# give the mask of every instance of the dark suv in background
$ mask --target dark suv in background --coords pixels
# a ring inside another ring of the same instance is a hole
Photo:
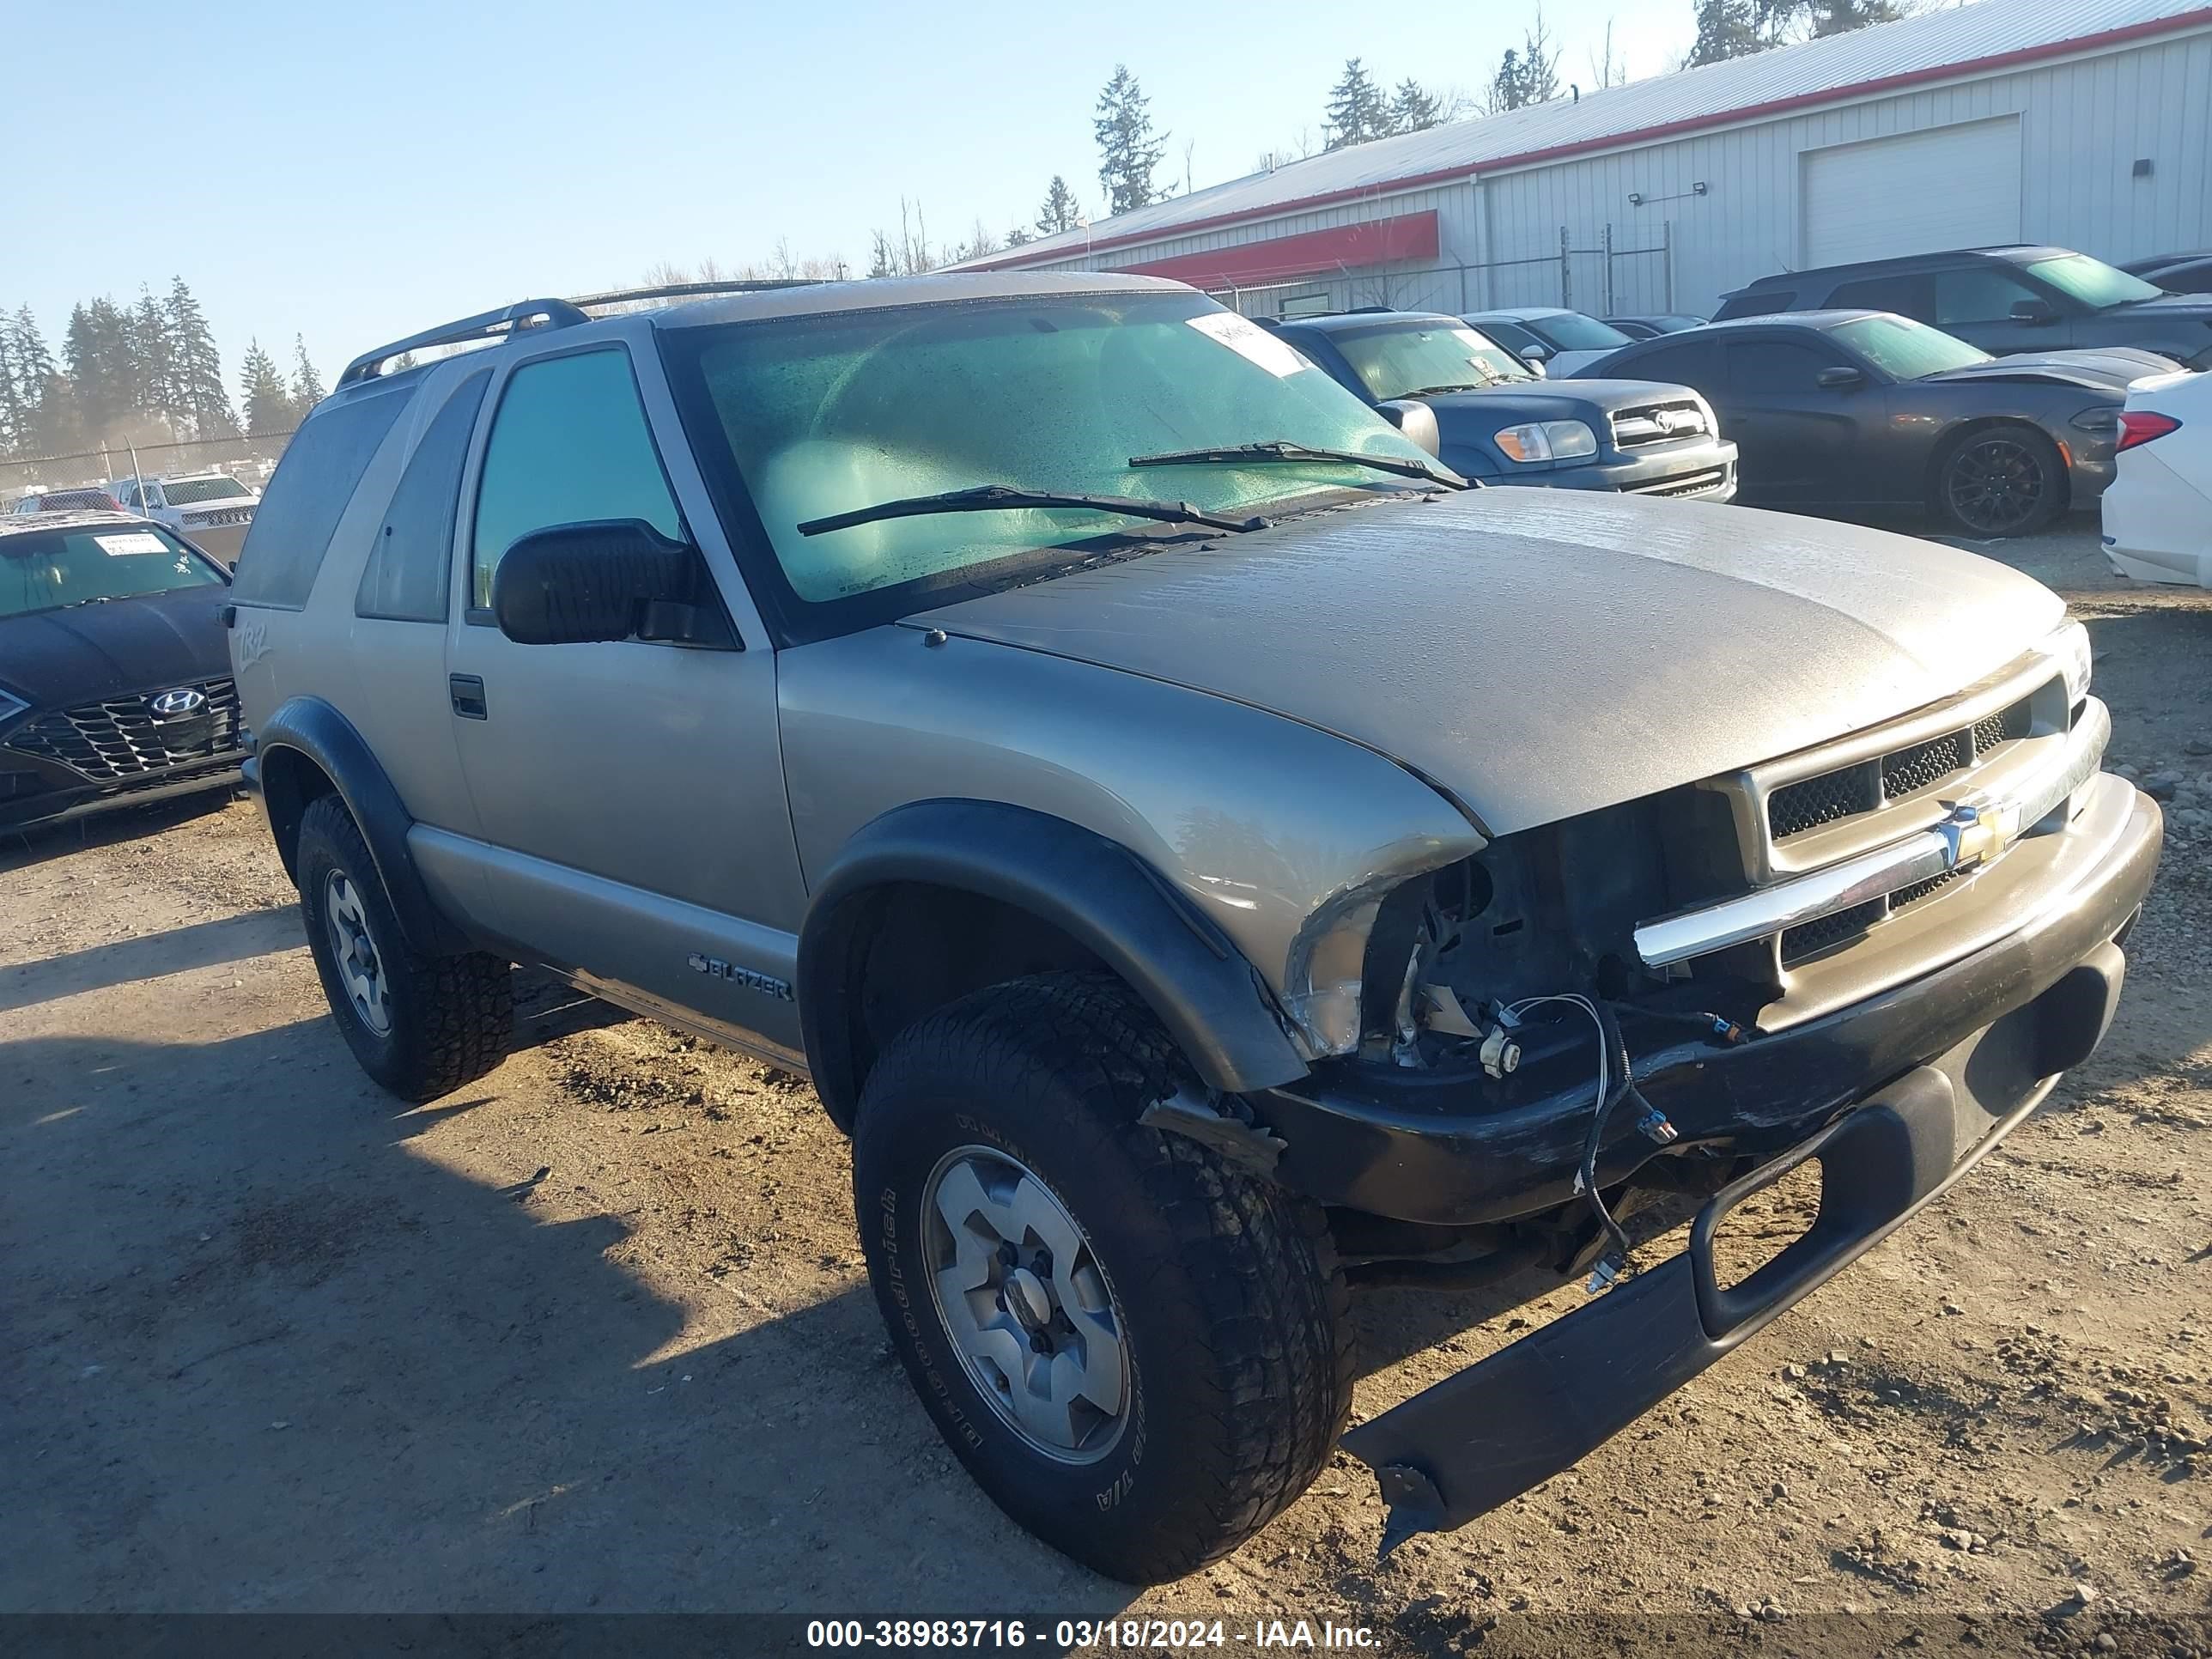
[[[1708,404],[1687,386],[1595,379],[1549,381],[1478,328],[1446,314],[1373,310],[1262,323],[1328,375],[1410,435],[1432,415],[1437,457],[1465,477],[1496,483],[1729,501],[1735,493],[1736,445],[1723,437]]]
[[[1997,355],[2110,346],[2132,347],[2171,356],[2196,369],[2212,367],[2212,295],[2167,294],[2152,283],[2085,254],[2054,246],[2019,246],[1933,253],[1771,275],[1724,296],[1714,320],[1793,312],[1850,308],[1895,313],[1936,327]]]

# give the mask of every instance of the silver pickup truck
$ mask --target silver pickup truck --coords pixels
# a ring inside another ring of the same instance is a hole
[[[595,318],[564,301],[531,301],[383,346],[352,364],[295,439],[252,525],[227,617],[258,783],[337,1022],[369,1074],[410,1099],[450,1091],[497,1064],[510,1035],[512,963],[805,1073],[852,1142],[856,1212],[881,1310],[927,1413],[981,1485],[1017,1521],[1098,1571],[1141,1582],[1182,1575],[1263,1528],[1325,1467],[1351,1405],[1350,1287],[1364,1282],[1462,1287],[1529,1270],[1589,1278],[1589,1302],[1345,1437],[1378,1474],[1395,1538],[1462,1523],[1573,1462],[1893,1231],[2009,1133],[2105,1033],[2161,837],[2156,805],[2099,766],[2108,731],[2084,633],[2036,582],[1968,554],[1866,530],[1693,501],[1468,486],[1281,340],[1174,283],[1019,273],[793,289]],[[1723,1281],[1712,1237],[1729,1209],[1810,1158],[1823,1176],[1817,1220],[1747,1279]],[[1639,1265],[1626,1220],[1655,1197],[1703,1205],[1680,1251]]]

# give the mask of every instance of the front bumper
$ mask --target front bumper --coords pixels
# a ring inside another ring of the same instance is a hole
[[[1797,1126],[1781,1153],[1717,1194],[1699,1211],[1683,1252],[1346,1435],[1345,1446],[1375,1468],[1391,1512],[1384,1548],[1414,1532],[1462,1525],[1571,1465],[1872,1248],[1962,1176],[2028,1115],[2061,1073],[2087,1059],[2109,1027],[2125,970],[2119,943],[2147,892],[2161,839],[2158,808],[2130,789],[2124,822],[2087,877],[2057,894],[2027,925],[1952,966],[1820,1022],[1696,1062],[1679,1060],[1654,1068],[1653,1082],[1672,1076],[1706,1133],[1743,1110],[1764,1117],[1757,1091],[1774,1079],[1737,1066],[1771,1048],[1788,1054],[1783,1070],[1833,1068],[1853,1089],[1842,1110]],[[1714,1269],[1713,1237],[1729,1210],[1814,1158],[1821,1170],[1820,1205],[1810,1230],[1741,1284],[1723,1288]],[[1296,1152],[1294,1130],[1274,1125]]]
[[[1730,440],[1709,437],[1666,443],[1629,453],[1612,452],[1582,465],[1562,466],[1548,472],[1500,476],[1495,483],[1522,483],[1546,487],[1655,495],[1723,501],[1732,500],[1736,491],[1737,446]]]
[[[2118,478],[2102,497],[2102,544],[2106,557],[2117,573],[2140,580],[2212,586],[2212,501],[2180,475],[2148,445],[2129,453]]]
[[[236,754],[139,775],[120,782],[93,783],[64,768],[31,763],[0,750],[0,831],[50,827],[105,811],[151,804],[240,783],[241,769]],[[36,788],[25,787],[26,781],[36,782]]]

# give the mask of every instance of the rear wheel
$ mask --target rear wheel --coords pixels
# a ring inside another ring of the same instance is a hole
[[[2027,535],[2047,524],[2065,504],[2064,465],[2056,445],[2044,434],[2026,427],[2007,426],[1970,433],[1953,446],[1938,465],[1933,505],[1937,514],[1960,534],[1981,538]]]
[[[1180,1061],[1146,1012],[1110,979],[1056,974],[978,992],[902,1032],[871,1073],[860,1108],[854,1152],[857,1207],[873,1285],[896,1347],[938,1429],[987,1493],[1018,1522],[1086,1566],[1126,1582],[1156,1583],[1181,1576],[1235,1547],[1292,1502],[1325,1464],[1350,1406],[1351,1358],[1345,1285],[1319,1207],[1230,1166],[1208,1147],[1139,1124],[1142,1109],[1180,1085]]]
[[[485,953],[427,958],[409,950],[363,838],[339,796],[325,795],[311,803],[301,819],[295,863],[308,944],[336,1022],[362,1068],[384,1088],[409,1101],[425,1101],[448,1092],[493,1069],[505,1054],[513,1025],[512,973],[507,961]]]

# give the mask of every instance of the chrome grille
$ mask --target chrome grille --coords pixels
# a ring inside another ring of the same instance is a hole
[[[239,750],[240,713],[234,682],[225,678],[99,702],[39,715],[9,737],[5,746],[19,753],[64,765],[94,782],[112,782],[233,754]],[[177,718],[156,717],[149,702],[167,690],[196,690],[206,699],[201,707]]]
[[[1778,843],[1944,783],[1968,771],[1977,759],[2008,739],[2027,736],[2030,729],[2030,699],[2021,698],[1974,725],[1883,754],[1877,766],[1858,764],[1821,774],[1774,788],[1767,801],[1768,828],[1772,839]]]
[[[186,513],[184,519],[185,528],[201,528],[234,526],[250,523],[254,511],[250,506],[234,508]]]
[[[1918,792],[1965,769],[1971,759],[1966,732],[1962,730],[1883,757],[1881,778],[1884,797],[1893,799]]]
[[[1693,400],[1672,400],[1613,410],[1609,416],[1617,447],[1625,449],[1699,435],[1709,430],[1704,412]]]
[[[1627,487],[1626,493],[1636,493],[1661,497],[1674,497],[1699,495],[1723,489],[1728,482],[1728,470],[1723,466],[1705,469]]]

